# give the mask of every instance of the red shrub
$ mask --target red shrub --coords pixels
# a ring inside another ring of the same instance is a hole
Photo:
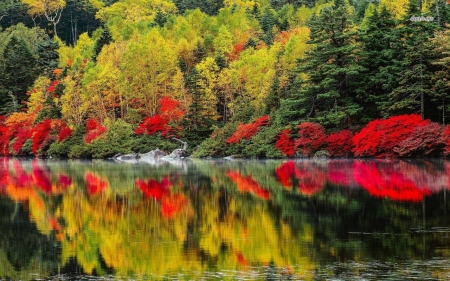
[[[344,130],[336,133],[330,134],[327,138],[327,145],[328,143],[327,151],[329,152],[330,156],[337,157],[346,157],[351,155],[352,153],[352,149],[353,145],[352,141],[353,135],[351,131],[349,130]]]
[[[85,142],[89,144],[90,143],[102,135],[107,132],[107,128],[100,124],[95,120],[93,119],[89,119],[86,123],[86,131]]]
[[[295,142],[295,148],[301,152],[304,155],[310,156],[316,151],[323,147],[326,143],[326,139],[325,130],[320,124],[309,122],[304,122],[298,126],[298,130],[299,138]]]
[[[290,137],[290,135],[291,131],[287,129],[283,130],[275,144],[275,148],[279,150],[285,155],[289,156],[293,156],[295,152],[294,142]]]
[[[239,143],[241,139],[246,139],[248,140],[256,134],[261,126],[265,126],[269,124],[269,118],[267,115],[258,118],[252,122],[247,124],[239,124],[236,129],[236,130],[231,137],[226,140],[226,143]]]
[[[32,163],[32,169],[33,181],[37,188],[43,191],[47,194],[51,194],[52,192],[52,184],[50,178],[50,172],[48,169],[42,168],[40,166],[38,160],[33,160]]]
[[[69,127],[65,126],[59,131],[58,136],[58,142],[62,142],[63,141],[67,138],[71,136],[73,132]]]
[[[439,142],[442,128],[439,124],[434,122],[431,122],[426,124],[420,124],[414,128],[412,135],[397,144],[394,148],[394,152],[401,156],[417,156],[429,155],[434,152],[439,148],[440,144]]]
[[[49,136],[51,131],[51,125],[52,121],[50,119],[46,119],[40,123],[36,124],[34,128],[33,129],[32,150],[33,154],[37,154],[39,150]]]
[[[16,135],[16,139],[11,147],[15,154],[20,154],[21,151],[24,144],[27,140],[31,138],[32,134],[32,130],[29,128],[27,127],[23,127],[25,128],[19,128]]]
[[[166,125],[168,125],[168,121],[164,118],[161,117],[161,115],[156,115],[152,117],[146,117],[143,121],[139,126],[139,127],[135,129],[135,133],[138,135],[143,134],[152,135],[158,132],[160,132],[164,130]]]
[[[443,130],[439,141],[440,143],[444,144],[444,153],[446,156],[450,155],[450,125],[446,125]]]
[[[378,119],[370,122],[358,133],[353,138],[353,142],[354,146],[353,151],[356,156],[383,157],[391,157],[396,156],[395,148],[400,143],[410,137],[414,131],[416,127],[429,124],[430,120],[422,120],[420,115],[401,115],[399,116],[395,116],[385,120]]]

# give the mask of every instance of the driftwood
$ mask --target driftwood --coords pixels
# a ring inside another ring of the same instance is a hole
[[[177,138],[173,137],[172,140],[175,140],[183,144],[183,148],[177,149],[173,151],[172,152],[172,153],[168,155],[163,157],[163,159],[178,159],[187,157],[187,151],[188,143]]]

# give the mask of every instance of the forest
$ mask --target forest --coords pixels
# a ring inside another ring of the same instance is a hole
[[[189,143],[189,153],[196,157],[224,157],[275,158],[326,155],[334,157],[444,157],[450,154],[450,13],[450,4],[445,0],[207,0],[3,0],[0,7],[0,155],[76,158],[107,158],[119,153],[142,153],[157,148],[170,151],[180,145],[171,138],[176,137]]]

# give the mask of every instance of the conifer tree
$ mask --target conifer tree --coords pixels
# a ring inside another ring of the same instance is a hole
[[[418,113],[425,119],[425,104],[430,100],[433,93],[431,86],[431,67],[432,57],[430,39],[439,26],[433,21],[428,21],[417,18],[420,17],[426,17],[429,15],[422,15],[421,1],[411,0],[408,9],[407,13],[402,20],[400,26],[397,30],[396,47],[400,54],[400,59],[396,63],[398,85],[389,95],[388,111],[392,114],[414,113]]]
[[[364,111],[368,118],[378,118],[384,115],[382,109],[387,104],[387,94],[390,93],[397,84],[395,73],[400,70],[395,70],[395,62],[398,55],[393,46],[395,38],[394,33],[396,26],[395,20],[384,5],[379,13],[376,8],[371,15],[367,17],[366,27],[359,32],[362,47],[359,53],[360,60],[359,65],[364,68],[361,74],[361,79],[356,80],[361,82],[357,89],[359,96],[364,97],[363,101]],[[373,106],[374,102],[376,106]]]
[[[36,61],[26,44],[22,39],[12,36],[9,41],[4,50],[3,55],[4,60],[2,76],[0,78],[1,89],[0,98],[0,107],[3,108],[8,105],[7,111],[19,109],[27,99],[26,93],[29,87],[33,84],[35,77],[35,71]]]
[[[215,118],[215,113],[213,109],[209,108],[205,105],[205,96],[204,91],[198,86],[200,77],[196,68],[193,68],[188,76],[186,85],[191,95],[191,103],[186,114],[185,115],[182,122],[184,136],[193,147],[199,144],[211,134],[213,130],[213,125],[216,123]]]
[[[325,125],[345,126],[361,113],[362,108],[358,103],[354,88],[353,82],[362,69],[354,63],[356,47],[355,42],[356,34],[353,30],[353,25],[351,21],[348,7],[344,1],[337,0],[332,7],[323,8],[318,16],[313,16],[310,22],[311,40],[307,43],[312,44],[311,50],[307,52],[304,59],[300,60],[296,72],[307,74],[308,79],[304,81],[300,79],[295,83],[302,85],[300,89],[292,92],[288,98],[282,102],[287,111],[292,113],[291,117],[314,120]]]
[[[58,43],[57,43],[52,39],[47,39],[47,40],[40,42],[37,47],[37,60],[36,60],[38,72],[41,74],[51,75],[52,71],[58,66],[59,55],[57,51],[58,47]]]

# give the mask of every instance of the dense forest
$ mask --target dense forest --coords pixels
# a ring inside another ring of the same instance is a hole
[[[334,156],[405,157],[446,155],[450,154],[450,89],[450,5],[444,0],[334,0],[209,0],[205,1],[167,0],[5,0],[0,5],[0,154],[63,157],[108,157],[117,153],[146,152],[157,147],[168,151],[180,145],[171,138],[177,137],[187,141],[194,156],[290,157],[295,156],[311,156],[319,151]]]

